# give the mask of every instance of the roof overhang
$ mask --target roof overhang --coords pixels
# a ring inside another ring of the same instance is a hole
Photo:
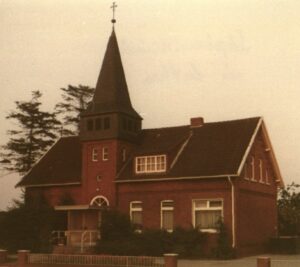
[[[54,209],[58,211],[62,211],[79,210],[103,210],[103,207],[87,205],[58,205],[60,206],[55,206]]]
[[[15,186],[16,188],[19,187],[29,188],[34,187],[44,187],[61,186],[66,186],[75,185],[79,185],[82,183],[80,182],[72,182],[68,183],[62,183],[42,184],[25,185],[20,185],[18,184]]]
[[[141,182],[157,182],[161,181],[161,182],[165,181],[169,181],[188,180],[207,179],[216,179],[225,178],[227,179],[229,175],[230,177],[239,176],[236,174],[224,174],[222,175],[215,175],[197,176],[179,177],[166,177],[158,178],[160,177],[154,178],[136,179],[132,179],[116,180],[115,183],[122,183]]]

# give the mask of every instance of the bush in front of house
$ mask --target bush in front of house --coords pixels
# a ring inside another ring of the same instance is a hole
[[[222,219],[218,223],[218,231],[217,246],[214,248],[212,250],[213,257],[219,259],[230,259],[235,258],[235,251],[232,247],[230,243],[230,239],[228,235],[228,232]]]
[[[205,235],[196,229],[187,229],[177,228],[171,233],[164,230],[145,229],[141,232],[136,232],[136,229],[132,225],[128,216],[115,211],[110,210],[103,212],[100,230],[101,238],[97,243],[96,252],[102,254],[116,255],[149,256],[160,256],[166,253],[177,253],[179,257],[190,258],[198,258],[202,256],[205,239]]]

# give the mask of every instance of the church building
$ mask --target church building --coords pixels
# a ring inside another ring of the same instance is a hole
[[[67,231],[57,231],[57,235],[66,237],[68,246],[93,246],[99,236],[99,226],[103,209],[114,209],[130,216],[132,222],[139,232],[149,228],[171,231],[177,227],[189,228],[194,227],[208,234],[207,247],[211,246],[218,234],[217,222],[222,219],[228,231],[232,247],[241,255],[263,251],[263,247],[269,238],[277,234],[277,208],[276,203],[278,187],[284,185],[263,118],[257,117],[236,120],[215,122],[207,122],[201,117],[192,118],[186,125],[166,128],[144,129],[142,125],[142,117],[134,108],[131,102],[114,28],[109,39],[93,98],[88,107],[81,115],[80,124],[80,132],[78,136],[61,137],[21,180],[17,186],[24,188],[26,198],[35,199],[42,195],[58,212],[67,212]]]

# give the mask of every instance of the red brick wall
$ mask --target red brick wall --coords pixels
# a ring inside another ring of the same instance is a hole
[[[89,142],[84,142],[82,151],[83,155],[82,183],[83,199],[83,204],[89,204],[94,197],[99,195],[103,196],[107,198],[111,207],[115,207],[115,189],[114,180],[116,176],[117,172],[123,165],[122,158],[122,149],[125,148],[126,150],[127,157],[130,156],[131,151],[133,146],[128,143],[120,141],[112,140],[103,140],[105,141]],[[102,148],[107,146],[108,150],[108,160],[103,162],[102,157]],[[92,148],[98,148],[98,161],[92,161]],[[101,180],[97,180],[97,176],[101,176]]]
[[[277,185],[275,181],[274,174],[269,156],[269,153],[266,148],[260,131],[250,152],[247,162],[250,163],[251,156],[254,156],[255,168],[255,179],[253,180],[245,179],[245,172],[243,172],[237,184],[237,214],[236,218],[237,224],[237,243],[240,253],[243,254],[262,252],[270,237],[276,235],[277,231],[277,207],[276,203],[277,197]],[[263,174],[268,170],[269,176],[269,184],[266,183],[266,178],[264,175],[261,183],[260,180],[259,159],[261,159],[263,163]]]
[[[130,213],[130,201],[142,201],[143,211],[143,223],[145,228],[160,228],[160,204],[162,200],[174,200],[174,222],[175,226],[179,226],[187,228],[191,227],[193,223],[192,218],[192,199],[214,199],[219,198],[224,200],[224,221],[231,235],[231,188],[229,182],[225,179],[207,179],[205,180],[174,181],[158,182],[152,182],[128,183],[121,183],[117,185],[118,199],[118,207],[121,212],[128,214]]]

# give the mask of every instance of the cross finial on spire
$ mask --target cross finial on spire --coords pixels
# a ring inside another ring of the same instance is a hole
[[[114,26],[114,23],[116,23],[115,14],[115,10],[117,6],[115,2],[114,1],[111,7],[113,11],[113,17],[111,21]]]

